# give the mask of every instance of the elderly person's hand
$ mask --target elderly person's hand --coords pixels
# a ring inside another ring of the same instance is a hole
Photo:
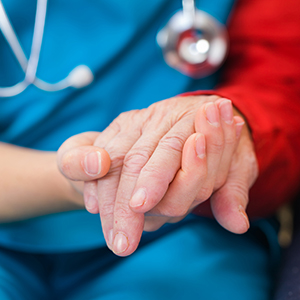
[[[138,245],[143,230],[156,230],[165,223],[179,221],[195,207],[209,198],[214,193],[211,203],[213,212],[221,225],[233,232],[240,233],[247,231],[249,225],[245,210],[248,200],[248,190],[257,177],[257,166],[249,135],[242,136],[246,146],[239,144],[243,120],[237,116],[233,116],[231,101],[215,96],[190,96],[188,97],[177,97],[158,102],[143,110],[126,112],[117,117],[108,127],[93,140],[83,141],[86,134],[76,136],[66,141],[59,151],[58,160],[60,168],[65,176],[71,179],[86,181],[84,195],[87,210],[94,214],[100,212],[103,231],[108,246],[118,255],[125,256],[134,252]],[[103,148],[108,152],[112,162],[110,170],[106,176],[99,180],[101,169],[101,152]]]

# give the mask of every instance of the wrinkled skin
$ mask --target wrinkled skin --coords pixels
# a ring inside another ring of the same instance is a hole
[[[156,230],[166,223],[178,222],[198,205],[210,198],[212,212],[219,223],[228,230],[240,234],[248,230],[249,222],[245,211],[248,201],[248,192],[258,174],[257,164],[250,135],[247,128],[242,128],[243,120],[232,107],[231,101],[215,96],[190,96],[188,97],[177,97],[158,102],[145,109],[126,112],[121,114],[101,133],[85,133],[72,137],[63,144],[58,153],[58,164],[63,174],[71,180],[86,182],[83,191],[86,209],[92,213],[100,213],[102,228],[108,247],[121,256],[127,256],[135,251],[139,243],[143,230],[150,231]],[[93,154],[88,157],[92,160],[87,160],[87,154]]]

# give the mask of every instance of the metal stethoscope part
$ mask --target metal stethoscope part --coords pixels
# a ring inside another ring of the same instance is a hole
[[[228,44],[228,40],[225,27],[212,17],[206,13],[195,8],[194,0],[182,0],[183,9],[175,14],[166,25],[157,35],[157,42],[161,46],[166,62],[171,66],[184,74],[196,78],[207,76],[217,70],[224,60],[227,52]],[[0,0],[0,28],[25,75],[23,80],[11,87],[0,87],[0,97],[11,97],[22,93],[29,85],[33,84],[39,89],[51,92],[62,90],[69,87],[80,88],[87,86],[93,81],[94,77],[92,72],[88,66],[84,65],[80,65],[74,68],[66,78],[56,83],[49,83],[39,79],[36,75],[44,31],[47,7],[47,0],[38,0],[37,5],[33,37],[30,55],[28,60],[25,54],[3,6],[2,1]]]
[[[182,0],[183,9],[174,14],[166,25],[161,29],[157,35],[157,42],[162,49],[165,61],[173,68],[188,76],[195,78],[201,78],[209,75],[213,73],[218,69],[225,59],[228,49],[228,36],[226,28],[214,18],[210,15],[202,11],[195,8],[194,0]]]

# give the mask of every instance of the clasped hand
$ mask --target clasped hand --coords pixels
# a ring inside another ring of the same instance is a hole
[[[84,181],[84,200],[86,209],[90,212],[100,214],[103,232],[107,244],[117,255],[126,256],[134,252],[138,246],[143,230],[150,231],[156,230],[164,224],[181,220],[197,206],[210,198],[212,212],[219,223],[228,230],[240,234],[248,230],[249,222],[245,211],[248,201],[248,192],[257,177],[257,164],[250,136],[245,128],[242,134],[244,120],[239,116],[234,116],[231,101],[217,96],[189,96],[187,97],[177,97],[158,102],[145,109],[126,112],[121,114],[101,133],[91,132],[80,134],[67,140],[58,151],[58,164],[61,171],[71,181]]]

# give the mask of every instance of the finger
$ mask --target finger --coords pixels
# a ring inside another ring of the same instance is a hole
[[[148,216],[145,214],[144,226],[143,230],[147,232],[152,232],[157,230],[162,227],[165,223],[167,223],[170,219],[169,217],[155,216]]]
[[[161,116],[154,115],[151,123],[143,129],[143,134],[128,152],[125,157],[120,180],[116,197],[116,202],[114,212],[114,237],[113,250],[117,255],[124,256],[131,254],[137,247],[143,231],[144,223],[144,215],[135,213],[129,208],[129,200],[130,200],[138,178],[142,169],[148,161],[156,148],[159,141],[169,129],[169,122],[161,123]]]
[[[178,218],[185,216],[193,207],[191,207],[198,193],[206,179],[207,173],[206,148],[204,135],[200,133],[195,133],[189,137],[184,146],[182,157],[182,168],[177,172],[176,176],[170,185],[166,194],[156,207],[151,210],[150,213],[156,215],[160,215]]]
[[[86,181],[84,184],[84,199],[86,210],[93,214],[100,213],[98,195],[98,180],[93,180],[91,181]],[[118,121],[114,120],[101,134],[97,133],[92,133],[91,139],[89,142],[94,145],[94,149],[103,149],[120,131],[120,127]],[[82,139],[79,137],[78,141],[82,144]],[[108,233],[106,236],[108,240],[113,238],[109,238]],[[93,169],[96,165],[91,164]]]
[[[258,169],[255,155],[251,145],[243,139],[240,144],[241,146],[231,166],[226,183],[217,191],[213,195],[210,200],[212,211],[216,219],[223,227],[232,232],[240,234],[246,232],[249,227],[249,221],[245,211],[248,203],[248,198],[249,190],[257,177]]]
[[[121,123],[123,118],[123,114],[122,114],[119,116],[110,123],[108,127],[105,128],[101,133],[101,135],[98,135],[94,141],[94,146],[96,146],[104,149],[107,144],[115,137],[117,136],[117,135],[121,130],[120,121]]]
[[[238,142],[236,131],[235,121],[233,115],[233,111],[232,102],[227,99],[221,98],[216,101],[216,105],[218,106],[220,114],[220,121],[223,132],[224,140],[224,144],[223,151],[221,156],[221,160],[216,177],[216,181],[214,185],[214,189],[218,189],[225,183],[229,169],[231,164],[232,156],[237,146]]]
[[[165,118],[163,113],[159,114],[151,115],[151,110],[134,111],[122,115],[119,121],[120,132],[116,136],[105,148],[111,156],[112,164],[109,174],[98,183],[99,203],[101,220],[104,233],[107,242],[110,248],[113,248],[116,254],[120,254],[124,251],[119,250],[123,243],[117,242],[118,238],[114,238],[117,234],[122,237],[130,235],[128,232],[134,232],[130,239],[135,243],[122,255],[127,255],[137,247],[143,228],[143,218],[137,217],[128,209],[128,199],[130,199],[132,192],[141,169],[152,154],[159,140],[169,128],[171,122],[164,122],[162,125],[162,118]],[[115,241],[115,248],[111,243],[111,234],[113,225],[119,222],[121,226],[115,225],[116,228],[112,236]],[[119,205],[115,205],[117,199],[122,199]],[[128,233],[123,231],[127,228]],[[152,121],[148,123],[149,118]],[[122,169],[122,178],[120,176]]]
[[[89,181],[84,183],[84,190],[83,195],[84,193],[84,199],[85,207],[87,210],[89,212],[93,214],[98,214],[99,212],[98,198],[97,185],[97,181],[95,180],[93,181]]]
[[[105,240],[109,249],[112,249],[113,237],[113,230],[114,212],[116,192],[118,188],[121,169],[114,168],[113,170],[109,172],[106,176],[98,181],[98,201],[99,211],[102,229]]]
[[[105,177],[97,182],[97,197],[89,198],[90,195],[94,196],[95,191],[93,184],[91,190],[89,189],[90,185],[87,185],[85,192],[85,198],[87,201],[90,208],[86,208],[94,214],[97,210],[94,204],[95,198],[99,199],[97,203],[102,225],[103,234],[109,248],[113,247],[112,246],[113,215],[116,193],[119,182],[120,174],[122,169],[123,161],[126,151],[128,151],[134,142],[138,137],[140,133],[136,130],[131,130],[127,127],[135,122],[131,121],[138,112],[139,111],[130,111],[132,112],[121,113],[94,141],[94,146],[96,147],[105,149],[110,152],[111,158],[111,166],[109,171]]]
[[[93,132],[88,132],[79,134],[72,137],[65,141],[58,151],[57,156],[57,160],[58,166],[63,175],[72,180],[85,181],[93,180],[99,178],[103,177],[108,171],[110,167],[110,158],[108,154],[104,149],[97,147],[93,146],[95,140],[99,133]]]
[[[197,196],[197,202],[200,203],[208,199],[211,195],[213,191],[224,148],[224,135],[223,130],[221,126],[221,122],[218,108],[215,103],[209,102],[211,103],[207,103],[200,108],[196,114],[195,123],[196,132],[200,132],[204,134],[206,141],[207,167],[207,176],[205,181],[202,185],[200,190]]]
[[[147,216],[147,214],[145,214],[144,229],[144,231],[148,232],[152,232],[157,230],[161,228],[164,225],[168,223],[177,223],[184,219],[186,216],[187,215],[180,217],[174,217],[156,216]]]
[[[129,122],[131,127],[129,128],[125,127],[128,122],[126,122],[120,131],[105,147],[111,158],[111,169],[105,177],[98,181],[98,202],[102,227],[103,233],[108,246],[111,250],[113,247],[113,237],[114,215],[115,205],[117,194],[119,187],[120,178],[123,167],[125,156],[135,143],[139,139],[141,132],[138,128],[141,124],[138,122]],[[99,139],[96,143],[100,144],[106,142]],[[131,113],[127,114],[130,118]]]
[[[133,211],[143,213],[149,211],[159,203],[167,191],[177,172],[180,168],[183,148],[187,139],[194,131],[193,118],[186,118],[176,123],[167,134],[163,136],[153,154],[143,169],[142,169],[134,190],[133,196],[130,200],[130,206]]]
[[[249,187],[247,186],[245,178],[236,178],[229,176],[224,186],[214,193],[210,199],[212,211],[218,223],[226,229],[234,233],[243,233],[247,231],[249,227],[249,221],[245,211],[248,201],[248,191]]]
[[[235,127],[236,133],[236,139],[239,140],[241,135],[242,130],[245,123],[245,122],[242,118],[238,116],[234,116]]]
[[[172,218],[168,217],[160,216],[147,216],[147,214],[145,214],[144,227],[144,229],[143,230],[147,232],[152,232],[157,230],[163,226],[165,224],[170,222]]]

